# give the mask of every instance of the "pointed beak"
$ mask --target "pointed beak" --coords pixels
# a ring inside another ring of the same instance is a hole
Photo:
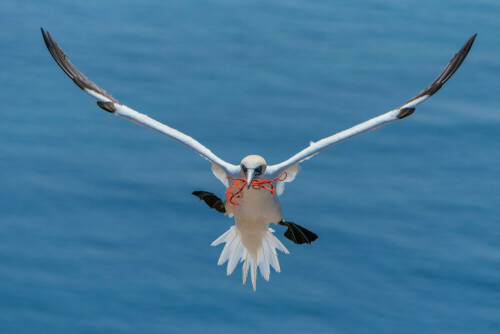
[[[247,169],[247,189],[250,188],[251,183],[254,177],[255,171],[254,169],[249,169],[251,168]]]

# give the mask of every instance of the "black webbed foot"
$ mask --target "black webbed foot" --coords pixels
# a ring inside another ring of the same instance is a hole
[[[204,201],[210,208],[215,209],[219,212],[222,213],[226,213],[224,202],[219,198],[215,195],[211,193],[203,191],[194,191],[192,194],[198,197],[199,199]]]
[[[278,224],[289,227],[284,234],[284,236],[292,241],[297,244],[302,244],[306,243],[310,245],[314,241],[319,237],[315,233],[310,231],[299,225],[294,223],[283,220]]]

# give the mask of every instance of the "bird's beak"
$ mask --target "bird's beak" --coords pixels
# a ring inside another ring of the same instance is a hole
[[[247,189],[250,188],[251,183],[254,177],[255,171],[254,169],[249,169],[251,168],[247,169]]]

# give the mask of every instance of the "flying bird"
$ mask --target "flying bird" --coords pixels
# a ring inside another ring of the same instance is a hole
[[[220,158],[203,145],[191,137],[130,108],[120,102],[110,94],[98,86],[83,74],[70,62],[65,54],[49,33],[41,29],[42,35],[49,52],[60,67],[73,81],[76,85],[98,101],[97,105],[105,111],[151,129],[176,141],[199,154],[211,163],[212,173],[226,186],[225,197],[221,199],[212,193],[203,191],[196,191],[192,194],[204,201],[208,206],[230,217],[234,217],[235,225],[213,242],[212,247],[225,243],[217,265],[222,265],[227,261],[227,276],[233,272],[238,263],[242,262],[243,284],[245,284],[249,270],[254,291],[256,290],[257,268],[265,280],[269,280],[271,267],[280,272],[277,250],[289,254],[288,250],[275,235],[273,229],[268,226],[272,223],[287,227],[284,236],[297,244],[311,244],[318,236],[304,227],[283,219],[279,196],[284,192],[284,183],[293,181],[299,172],[299,164],[324,150],[354,137],[408,117],[415,111],[415,107],[437,92],[461,65],[475,40],[476,34],[471,37],[432,83],[410,100],[399,107],[346,130],[314,142],[285,161],[274,165],[268,165],[263,157],[256,155],[249,155],[243,158],[239,165],[228,163]]]

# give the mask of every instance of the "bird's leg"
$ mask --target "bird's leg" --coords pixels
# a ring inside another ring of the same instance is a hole
[[[301,244],[306,243],[310,245],[312,241],[315,241],[318,237],[314,232],[310,231],[299,225],[294,223],[282,220],[277,224],[289,227],[284,234],[284,236],[292,241],[297,244]]]
[[[210,208],[215,209],[219,212],[222,213],[226,213],[226,211],[224,203],[222,200],[212,193],[207,192],[203,191],[194,191],[192,194],[205,202]]]

